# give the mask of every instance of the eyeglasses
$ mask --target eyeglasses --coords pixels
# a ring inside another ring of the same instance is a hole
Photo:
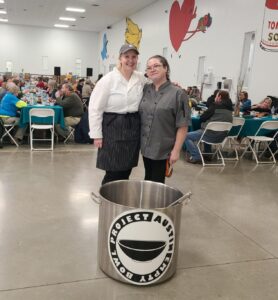
[[[152,66],[148,66],[146,69],[146,72],[148,72],[152,70],[156,70],[163,66],[162,64],[156,64]]]

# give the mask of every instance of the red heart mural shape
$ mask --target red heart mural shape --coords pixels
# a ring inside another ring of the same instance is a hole
[[[181,7],[180,6],[178,1],[174,1],[171,8],[170,12],[169,21],[169,29],[171,42],[176,52],[178,51],[185,36],[189,29],[192,20],[196,15],[195,16],[196,10],[194,13],[195,0],[187,0],[189,1],[184,0],[184,1]]]

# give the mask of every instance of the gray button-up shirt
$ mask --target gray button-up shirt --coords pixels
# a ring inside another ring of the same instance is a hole
[[[176,138],[177,128],[191,125],[191,121],[190,110],[186,93],[181,89],[174,85],[170,81],[166,81],[156,92],[153,84],[149,84],[145,85],[141,102],[139,107],[139,111],[141,118],[141,149],[142,155],[150,159],[157,160],[167,159],[174,146]]]

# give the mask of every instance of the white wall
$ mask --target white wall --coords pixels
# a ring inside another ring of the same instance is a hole
[[[278,53],[264,51],[259,47],[263,21],[265,0],[236,0],[232,1],[226,0],[218,0],[208,1],[196,0],[197,10],[197,17],[191,22],[190,30],[195,28],[200,17],[210,12],[212,19],[212,25],[208,28],[206,33],[198,33],[189,40],[184,42],[177,53],[171,45],[169,33],[169,14],[173,0],[162,0],[129,17],[142,28],[143,32],[140,49],[140,70],[144,70],[147,58],[155,54],[161,54],[164,47],[168,48],[168,58],[171,68],[171,79],[178,82],[185,87],[197,84],[197,69],[199,56],[206,56],[205,69],[211,68],[213,72],[213,85],[204,87],[203,100],[208,97],[216,87],[216,82],[225,76],[233,79],[233,86],[230,94],[234,101],[240,67],[244,37],[245,32],[256,31],[256,36],[253,69],[248,90],[249,96],[254,103],[258,102],[267,95],[278,95],[278,87],[277,83],[278,73]],[[101,32],[99,36],[99,46],[101,50],[103,33],[107,32],[109,58],[103,62],[99,55],[100,71],[108,70],[108,64],[117,63],[118,51],[124,40],[124,35],[126,27],[125,19],[118,23],[113,25],[112,29]]]
[[[6,72],[6,61],[13,61],[13,72],[22,72],[22,68],[26,73],[52,75],[55,66],[60,66],[62,75],[72,71],[75,75],[75,62],[78,58],[82,60],[81,70],[82,76],[86,76],[86,67],[92,67],[94,72],[93,77],[96,78],[98,74],[98,33],[43,28],[36,27],[1,24],[0,27],[1,45],[0,50],[0,72]],[[43,70],[42,61],[42,56],[48,56],[48,70]]]

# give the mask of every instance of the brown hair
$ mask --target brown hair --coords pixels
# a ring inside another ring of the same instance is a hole
[[[241,93],[244,95],[244,99],[248,99],[248,93],[245,91],[241,91],[240,93]]]
[[[151,59],[158,59],[165,69],[166,67],[167,69],[166,76],[167,80],[170,80],[170,67],[168,62],[166,58],[160,55],[155,55],[151,57],[147,60],[149,61]]]
[[[223,100],[229,100],[230,98],[229,92],[223,90],[219,90],[218,95],[222,97],[220,98]]]

